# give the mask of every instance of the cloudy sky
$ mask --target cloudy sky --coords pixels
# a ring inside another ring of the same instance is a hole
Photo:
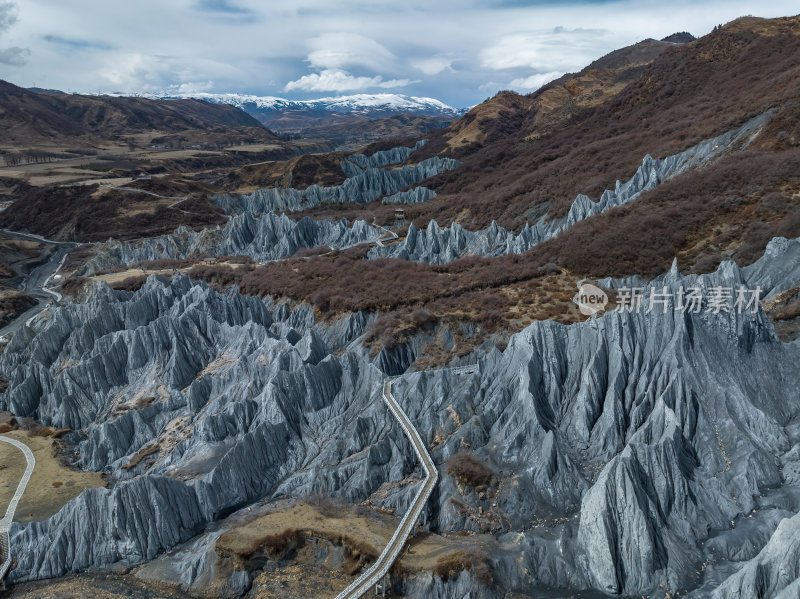
[[[611,50],[648,38],[661,38],[683,29],[700,36],[715,26],[747,13],[765,17],[790,15],[797,11],[796,0],[763,2],[731,0],[616,1],[432,0],[288,0],[135,0],[0,0],[0,78],[25,87],[36,86],[74,92],[235,92],[303,99],[345,94],[390,92],[434,97],[458,107],[474,105],[504,88],[528,93],[561,73],[574,71]]]

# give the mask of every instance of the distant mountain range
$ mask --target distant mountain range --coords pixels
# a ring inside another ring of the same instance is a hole
[[[352,148],[381,139],[411,137],[425,134],[429,130],[447,126],[465,114],[468,109],[453,107],[433,98],[408,96],[399,94],[362,94],[306,100],[293,100],[277,97],[227,93],[223,94],[201,93],[176,95],[164,93],[147,96],[154,99],[186,99],[201,100],[211,104],[228,105],[238,108],[277,133],[295,135],[304,138],[321,138],[331,141],[339,149]]]
[[[272,115],[289,111],[320,112],[361,115],[370,118],[380,118],[397,114],[412,114],[456,119],[466,113],[468,109],[453,107],[433,98],[408,96],[400,94],[362,94],[306,100],[292,100],[276,97],[228,93],[222,94],[206,93],[180,94],[178,95],[163,94],[151,96],[161,98],[190,98],[203,100],[211,103],[233,105],[258,118],[258,115]]]

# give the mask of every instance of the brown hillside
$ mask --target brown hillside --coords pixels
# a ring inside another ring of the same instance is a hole
[[[411,158],[424,157],[426,152],[442,151],[461,158],[463,166],[428,181],[440,197],[406,211],[423,225],[431,218],[444,222],[458,218],[469,227],[484,227],[494,219],[507,226],[520,227],[522,219],[548,206],[552,215],[561,217],[579,192],[597,198],[603,190],[631,176],[647,152],[659,158],[682,150],[701,140],[717,135],[772,107],[780,107],[797,98],[800,90],[800,36],[793,33],[799,19],[793,16],[773,26],[757,19],[749,29],[741,20],[686,45],[669,45],[624,89],[598,105],[578,107],[552,128],[536,139],[548,117],[535,103],[555,91],[553,86],[529,97],[510,98],[507,92],[487,103],[491,106],[503,105],[503,110],[476,107],[474,114],[486,110],[495,115],[482,124],[482,130],[492,132],[461,153],[447,148],[447,140],[470,126],[468,115],[443,132],[430,132],[431,143]],[[587,73],[573,80],[579,89]],[[766,29],[769,35],[757,33]]]
[[[222,130],[232,128],[247,128],[249,134],[262,141],[275,140],[275,135],[268,131],[255,119],[237,108],[226,105],[217,105],[191,99],[171,100],[154,100],[132,97],[89,96],[73,94],[45,94],[32,92],[0,80],[0,125],[4,133],[0,145],[7,147],[29,147],[36,144],[63,144],[80,138],[84,141],[117,140],[125,136],[148,132],[163,134],[194,130]]]
[[[667,269],[675,256],[682,271],[711,272],[726,257],[745,265],[759,258],[772,236],[800,237],[800,36],[785,31],[791,23],[777,29],[755,20],[771,34],[761,35],[734,23],[688,45],[668,47],[618,94],[601,104],[578,111],[567,123],[534,140],[528,139],[537,122],[536,96],[501,93],[487,109],[518,128],[489,123],[480,129],[487,137],[462,154],[463,167],[432,179],[441,195],[428,203],[404,207],[423,226],[430,217],[444,223],[457,216],[468,225],[484,226],[497,215],[513,226],[518,216],[544,205],[560,215],[578,192],[587,191],[596,198],[602,189],[631,174],[647,151],[663,157],[727,130],[772,107],[773,117],[746,150],[726,155],[705,168],[685,173],[640,196],[635,202],[588,219],[526,253],[498,258],[465,258],[443,266],[388,260],[363,261],[364,248],[303,259],[299,258],[239,270],[196,268],[192,275],[219,285],[238,283],[244,293],[273,295],[312,302],[322,313],[361,309],[380,310],[383,315],[371,334],[380,344],[392,344],[412,330],[438,322],[472,321],[482,326],[482,337],[501,328],[514,331],[533,319],[552,318],[567,322],[580,318],[570,300],[576,280],[587,277],[654,275]],[[379,212],[379,207],[338,207],[339,217]],[[463,119],[449,131],[465,131],[475,123],[476,117]]]
[[[87,242],[104,241],[109,238],[128,239],[154,236],[173,232],[180,224],[194,228],[224,223],[225,219],[220,210],[211,204],[202,193],[189,193],[188,199],[172,207],[176,200],[159,198],[145,193],[106,188],[95,185],[78,185],[66,187],[55,186],[28,189],[13,205],[0,213],[0,227],[21,231],[30,231],[51,239]],[[149,186],[162,191],[180,189],[182,184],[173,182],[169,187]],[[193,183],[187,189],[196,189],[199,184]]]

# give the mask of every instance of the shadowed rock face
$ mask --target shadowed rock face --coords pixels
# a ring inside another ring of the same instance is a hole
[[[278,260],[292,255],[300,249],[321,246],[341,249],[377,239],[382,232],[360,220],[351,225],[344,219],[338,221],[328,220],[319,221],[306,217],[298,221],[289,218],[284,214],[278,215],[271,212],[256,217],[248,212],[233,216],[225,227],[195,231],[182,227],[173,234],[131,242],[111,240],[104,245],[101,251],[83,267],[81,274],[90,275],[104,269],[119,265],[132,265],[139,262],[167,258],[196,258],[206,255],[222,256],[245,255],[260,261]]]
[[[449,500],[456,496],[496,517],[494,527],[503,549],[490,559],[498,588],[523,592],[542,586],[635,595],[654,593],[665,581],[670,589],[718,588],[717,596],[745,596],[754,586],[788,594],[799,554],[789,520],[778,526],[780,516],[800,511],[800,443],[800,344],[780,343],[764,313],[648,311],[647,300],[639,313],[614,311],[592,321],[566,326],[548,321],[535,323],[513,337],[504,353],[494,350],[478,360],[478,372],[467,376],[444,370],[407,374],[395,380],[393,391],[440,465],[466,445],[501,479],[496,497],[485,501],[444,473],[429,506],[428,521],[437,532],[478,529],[477,521]],[[416,470],[412,449],[380,399],[383,377],[375,363],[401,364],[403,355],[369,358],[358,338],[372,317],[358,313],[332,324],[316,323],[308,307],[289,308],[230,292],[224,296],[182,277],[168,283],[153,277],[137,293],[115,292],[98,285],[86,302],[54,309],[50,317],[16,335],[0,359],[0,375],[9,381],[0,408],[74,429],[83,467],[109,472],[111,488],[87,490],[50,519],[11,528],[12,553],[20,558],[10,580],[42,578],[121,561],[138,563],[199,534],[204,525],[256,500],[323,492],[354,502],[365,500],[385,481],[399,481]],[[798,283],[798,269],[782,267],[800,246],[800,240],[777,240],[759,261],[744,270],[727,261],[712,275],[682,277],[675,268],[651,284],[658,288],[770,285],[773,294]],[[461,575],[444,584],[438,579],[409,581],[409,590],[424,596],[451,596],[477,583]],[[404,511],[417,486],[404,484],[378,502]],[[716,579],[693,574],[714,552]],[[204,573],[185,553],[186,585]],[[744,544],[736,530],[752,530]]]
[[[340,165],[348,177],[341,186],[329,187],[312,186],[303,190],[279,188],[262,189],[243,196],[218,195],[211,200],[233,216],[224,227],[208,228],[197,231],[182,227],[171,234],[129,242],[109,240],[83,268],[80,274],[87,275],[120,265],[130,266],[139,262],[167,258],[185,259],[206,256],[246,255],[260,261],[276,260],[290,256],[302,248],[329,246],[333,249],[343,249],[379,238],[382,232],[360,220],[351,225],[345,220],[315,220],[307,217],[297,221],[275,212],[301,210],[321,203],[340,202],[366,203],[386,194],[385,203],[414,203],[426,201],[436,196],[434,192],[424,187],[399,190],[457,165],[455,160],[433,158],[418,164],[388,171],[382,167],[402,162],[425,143],[421,141],[412,147],[379,151],[369,156],[358,154],[348,156]]]
[[[398,481],[414,467],[413,453],[380,402],[381,373],[357,352],[346,352],[340,359],[331,354],[362,333],[371,318],[356,314],[333,325],[314,325],[311,311],[303,306],[292,311],[233,293],[223,296],[181,277],[170,284],[152,277],[137,294],[114,293],[100,286],[90,302],[58,309],[35,336],[29,331],[14,338],[1,368],[14,380],[2,401],[4,407],[81,431],[77,438],[83,467],[107,471],[116,483],[102,493],[82,495],[52,519],[14,530],[15,555],[20,555],[13,580],[56,575],[122,560],[140,562],[194,535],[203,524],[262,497],[286,494],[306,495],[323,489],[351,501],[363,499],[388,480]]]
[[[378,152],[368,157],[363,155],[351,155],[341,162],[341,166],[348,178],[340,186],[324,187],[314,185],[302,190],[287,188],[263,188],[249,194],[237,195],[218,195],[209,199],[229,214],[239,214],[244,212],[293,211],[302,210],[325,203],[368,203],[384,195],[394,197],[389,201],[412,203],[420,201],[424,197],[429,200],[429,191],[394,195],[401,190],[444,171],[452,169],[459,165],[458,161],[448,158],[433,157],[413,165],[405,165],[392,171],[381,167],[404,161],[424,142],[419,142],[412,148],[397,148]]]
[[[552,238],[580,221],[603,212],[611,208],[631,203],[643,192],[654,188],[664,181],[717,159],[727,152],[739,150],[746,146],[770,118],[770,113],[765,113],[724,134],[702,142],[680,153],[657,160],[647,155],[633,177],[624,183],[617,182],[615,190],[606,190],[597,202],[582,194],[578,195],[566,217],[559,219],[548,219],[545,215],[532,225],[526,223],[518,235],[494,223],[482,231],[468,231],[456,222],[444,229],[432,220],[426,230],[418,230],[411,224],[405,241],[389,246],[372,248],[369,258],[394,257],[436,264],[443,264],[468,255],[497,256],[513,253],[523,253],[535,245]],[[420,192],[416,192],[402,197],[408,204]]]

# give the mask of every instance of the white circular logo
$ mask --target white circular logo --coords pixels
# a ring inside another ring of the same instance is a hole
[[[608,296],[605,291],[594,285],[588,283],[578,282],[578,293],[573,297],[573,301],[578,307],[581,313],[588,316],[594,315],[604,310],[609,301]]]

